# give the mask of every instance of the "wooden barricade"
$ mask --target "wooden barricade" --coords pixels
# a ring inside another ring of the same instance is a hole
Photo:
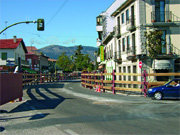
[[[82,73],[81,76],[81,83],[83,87],[90,87],[97,88],[100,84],[100,88],[105,92],[105,90],[109,90],[113,92],[115,95],[116,91],[123,91],[127,92],[128,91],[132,92],[145,93],[144,95],[146,96],[147,90],[149,88],[153,86],[159,86],[164,84],[167,82],[159,81],[153,82],[149,82],[147,79],[148,76],[180,76],[180,73],[151,73],[147,74],[145,70],[142,74],[132,73],[115,73],[113,70],[113,73]],[[134,77],[143,77],[144,82],[138,81],[128,81],[118,80],[114,79],[118,76],[124,76],[129,77],[129,75],[131,79],[132,75]],[[107,80],[110,79],[105,77],[108,76],[112,76],[112,78],[111,80]],[[136,85],[136,88],[135,88],[131,86]]]

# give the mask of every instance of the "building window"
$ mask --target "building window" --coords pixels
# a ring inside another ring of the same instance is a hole
[[[124,23],[124,13],[122,13],[121,16],[121,21],[123,25]]]
[[[131,73],[131,66],[128,66],[128,73]],[[131,76],[129,74],[128,79],[128,81],[131,81]],[[131,84],[128,84],[128,87],[131,88]]]
[[[127,53],[129,53],[130,49],[130,36],[127,36]]]
[[[3,60],[7,60],[7,53],[6,52],[2,52],[1,55],[1,59]]]
[[[126,22],[129,22],[129,9],[127,9],[126,12]]]
[[[136,33],[132,34],[132,51],[133,55],[136,55],[136,44],[135,46],[136,42],[135,39],[135,34]]]
[[[118,40],[118,49],[119,47],[118,54],[118,58],[122,57],[121,56],[121,42],[122,41]]]
[[[163,32],[162,37],[162,42],[161,40],[162,48],[162,54],[166,54],[166,31],[161,31]]]
[[[124,66],[123,69],[123,73],[126,73],[126,66]],[[124,81],[126,81],[126,75],[124,75],[123,78]],[[125,83],[123,87],[126,87],[126,85]]]
[[[125,50],[125,38],[123,38],[122,41],[122,49],[124,53]]]
[[[165,0],[155,0],[155,18],[156,22],[164,22],[165,20]]]
[[[137,73],[137,66],[133,66],[133,73]],[[137,81],[137,76],[133,76],[133,81]],[[133,88],[137,88],[139,86],[137,84],[133,84]]]

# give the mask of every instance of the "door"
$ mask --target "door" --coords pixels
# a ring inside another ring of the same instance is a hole
[[[156,0],[155,3],[155,18],[156,22],[164,22],[165,20],[165,0]]]

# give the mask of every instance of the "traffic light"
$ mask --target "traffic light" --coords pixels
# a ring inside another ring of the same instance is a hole
[[[40,31],[44,31],[44,19],[38,19],[37,22],[37,30]]]

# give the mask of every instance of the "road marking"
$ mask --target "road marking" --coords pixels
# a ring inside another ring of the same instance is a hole
[[[71,135],[80,135],[78,134],[72,130],[71,129],[67,129],[63,131],[65,131],[65,132]]]
[[[69,89],[74,89],[71,87],[69,87]]]

